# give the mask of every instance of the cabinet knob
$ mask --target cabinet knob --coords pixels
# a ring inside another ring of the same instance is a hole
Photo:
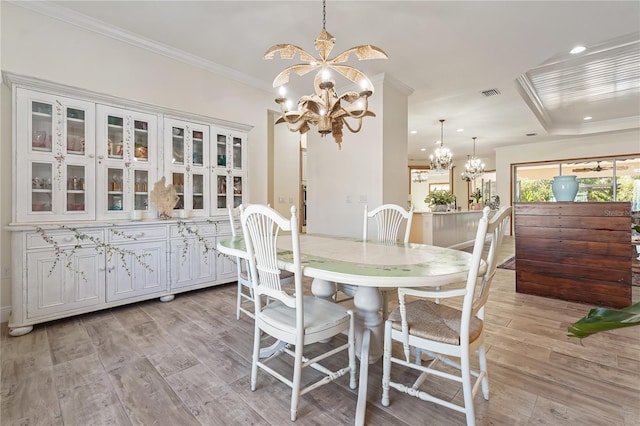
[[[62,240],[65,242],[69,242],[73,241],[73,237],[69,236],[66,237]]]
[[[136,238],[140,238],[144,236],[145,234],[144,232],[140,232],[135,235]]]
[[[103,155],[99,155],[98,158],[99,159],[101,160],[105,158],[104,157]]]
[[[89,158],[93,158],[96,156],[93,154],[89,154],[88,156]]]

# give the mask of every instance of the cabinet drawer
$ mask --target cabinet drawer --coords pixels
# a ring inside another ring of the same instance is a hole
[[[112,228],[115,232],[110,229],[106,231],[108,235],[109,242],[115,243],[128,242],[139,242],[152,240],[165,239],[167,238],[167,226],[140,226],[138,227],[130,227]]]
[[[40,233],[28,233],[26,236],[26,249],[50,248],[54,247],[54,243],[61,247],[67,247],[75,245],[79,243],[84,247],[96,245],[89,239],[94,238],[99,241],[103,241],[103,233],[97,230],[85,231],[79,231],[86,237],[82,239],[78,239],[73,231],[52,231],[46,230],[44,237],[53,240],[50,242],[46,241]]]
[[[185,225],[182,229],[182,234],[180,231],[180,227],[177,225],[171,225],[171,238],[195,237],[196,236],[194,231],[197,231],[200,236],[208,236],[215,235],[217,231],[215,223],[205,222],[185,222]]]

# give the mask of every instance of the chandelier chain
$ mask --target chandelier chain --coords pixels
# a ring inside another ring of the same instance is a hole
[[[323,22],[322,20],[323,25],[322,27],[324,31],[325,29],[326,31],[326,0],[323,0]]]

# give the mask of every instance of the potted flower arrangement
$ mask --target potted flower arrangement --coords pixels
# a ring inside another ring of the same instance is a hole
[[[451,203],[455,202],[456,198],[451,191],[443,190],[435,190],[430,192],[428,196],[425,198],[425,202],[431,204],[429,205],[434,206],[434,210],[437,212],[447,211],[448,207]]]
[[[482,205],[480,202],[482,198],[482,194],[480,188],[477,188],[471,192],[470,195],[469,203],[471,207],[471,209],[476,210],[480,210],[482,209]]]

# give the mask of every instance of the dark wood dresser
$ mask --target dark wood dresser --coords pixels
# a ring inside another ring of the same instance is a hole
[[[516,265],[516,292],[524,293],[584,303],[592,305],[621,308],[631,305],[631,264],[632,260],[631,239],[631,205],[627,202],[614,203],[610,202],[577,203],[571,202],[551,202],[547,203],[516,203],[514,212]]]

